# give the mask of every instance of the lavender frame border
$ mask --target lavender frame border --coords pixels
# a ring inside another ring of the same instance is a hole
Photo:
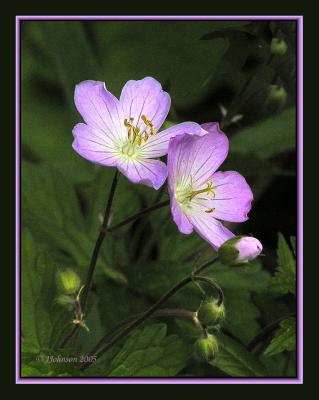
[[[16,384],[22,384],[149,384],[303,384],[303,378],[303,16],[190,16],[185,16],[16,16],[16,75],[15,79],[16,109],[16,199]],[[20,371],[20,23],[24,20],[292,20],[297,21],[297,52],[298,56],[297,67],[298,72],[297,81],[297,103],[298,107],[297,118],[297,149],[298,213],[297,217],[298,223],[297,258],[298,264],[297,276],[298,294],[297,303],[298,319],[297,330],[298,334],[297,353],[297,378],[211,378],[150,378],[146,379],[134,378],[54,378],[50,379],[42,378],[20,378]]]

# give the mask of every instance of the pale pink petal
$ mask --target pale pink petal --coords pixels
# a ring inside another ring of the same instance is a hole
[[[115,165],[118,159],[117,153],[114,145],[104,133],[97,128],[90,127],[84,123],[80,123],[75,126],[73,130],[74,140],[72,146],[75,151],[80,155],[86,159],[97,164],[107,166],[111,166]]]
[[[253,200],[253,194],[244,177],[235,171],[229,171],[225,172],[217,172],[212,176],[213,186],[218,186],[215,190],[215,198],[209,202],[209,207],[214,209],[213,216],[219,219],[232,222],[242,222],[248,219],[247,215],[251,208],[251,204]]]
[[[197,233],[205,240],[212,245],[212,247],[216,250],[226,241],[235,235],[228,229],[219,221],[215,219],[212,215],[204,212],[199,211],[199,212],[188,215],[187,216],[189,220],[192,224]]]
[[[161,84],[153,78],[147,77],[138,81],[132,80],[128,81],[123,88],[121,93],[120,100],[125,118],[129,119],[130,117],[134,118],[133,125],[140,128],[142,131],[147,128],[142,119],[143,114],[147,119],[151,121],[157,131],[161,127],[169,111],[171,102],[169,94],[162,90]]]
[[[193,189],[202,188],[225,159],[228,152],[228,138],[222,133],[209,133],[203,136],[191,135],[184,134],[170,139],[168,154],[168,165],[169,184],[172,189],[175,181],[182,185],[192,184]]]
[[[99,81],[94,81],[88,80],[77,85],[75,89],[74,99],[77,109],[87,124],[102,131],[108,137],[112,140],[117,142],[127,137],[127,129],[125,129],[123,112],[118,99],[107,90],[104,83]]]
[[[193,229],[192,225],[189,221],[186,215],[184,214],[179,205],[175,200],[173,196],[171,196],[171,211],[173,219],[177,226],[180,232],[184,234],[188,234],[192,233]]]
[[[157,190],[162,186],[165,181],[167,177],[167,170],[166,165],[162,162],[157,160],[147,159],[138,159],[134,160],[122,161],[117,164],[118,169],[130,180],[134,183],[143,184],[152,187]]]
[[[143,146],[143,155],[147,157],[160,157],[167,154],[169,142],[171,138],[183,134],[198,135],[202,135],[207,133],[200,125],[194,122],[185,122],[173,126],[157,133],[156,135],[150,137],[147,142]]]

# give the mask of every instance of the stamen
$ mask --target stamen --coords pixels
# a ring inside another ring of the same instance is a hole
[[[148,126],[150,129],[150,133],[151,135],[155,135],[156,132],[154,127],[151,121],[147,119],[148,118],[144,115],[142,115],[141,118],[147,127]]]
[[[145,143],[146,143],[150,136],[155,135],[156,131],[152,122],[144,115],[142,115],[141,118],[146,126],[150,129],[148,133],[145,129],[141,132],[140,128],[133,125],[134,119],[133,117],[130,117],[130,119],[124,119],[124,124],[128,131],[128,140],[132,143],[136,142],[139,146],[144,142]]]
[[[139,135],[137,137],[137,144],[140,146],[142,143],[142,137],[143,136]]]
[[[207,213],[211,213],[214,212],[216,208],[212,208],[204,211]]]

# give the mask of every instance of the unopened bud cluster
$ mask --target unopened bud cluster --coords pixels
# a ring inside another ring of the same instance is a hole
[[[205,329],[195,343],[195,354],[201,359],[207,362],[212,361],[216,355],[218,351],[218,342],[216,336],[212,334],[207,332],[207,328],[212,328],[218,326],[222,321],[225,317],[225,308],[223,303],[218,300],[214,298],[209,299],[204,301],[201,306],[197,314],[197,318]]]
[[[217,340],[215,336],[211,334],[203,334],[195,343],[195,354],[201,359],[207,362],[209,362],[213,360],[216,355],[218,351],[218,344]]]
[[[59,289],[63,294],[68,295],[76,294],[80,288],[81,282],[79,276],[71,269],[69,268],[58,272],[56,277],[57,283]]]

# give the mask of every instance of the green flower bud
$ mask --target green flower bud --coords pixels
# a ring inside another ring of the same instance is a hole
[[[219,305],[217,299],[211,299],[209,300],[204,302],[201,306],[198,312],[198,317],[199,321],[203,323],[206,326],[212,326],[217,324],[222,321],[225,317],[225,308],[223,303]]]
[[[64,294],[60,294],[55,300],[56,303],[65,307],[70,311],[73,309],[74,309],[75,303],[73,298],[69,295]]]
[[[271,42],[270,52],[275,55],[281,56],[285,54],[287,50],[287,43],[282,39],[277,38],[273,38]]]
[[[237,236],[228,240],[219,248],[218,253],[219,258],[222,263],[226,265],[240,265],[251,261],[260,255],[263,247],[259,240],[253,237],[245,236]]]
[[[71,269],[69,268],[64,270],[57,273],[57,284],[61,292],[68,295],[77,293],[80,287],[81,282],[79,276]]]
[[[211,334],[207,334],[206,336],[203,336],[198,339],[195,343],[195,351],[196,355],[207,362],[211,361],[215,357],[217,352],[218,352],[218,344],[217,340],[215,336]]]
[[[285,89],[281,86],[277,85],[270,85],[268,95],[266,101],[266,106],[269,108],[276,110],[284,106],[286,102],[287,98],[287,93]]]

